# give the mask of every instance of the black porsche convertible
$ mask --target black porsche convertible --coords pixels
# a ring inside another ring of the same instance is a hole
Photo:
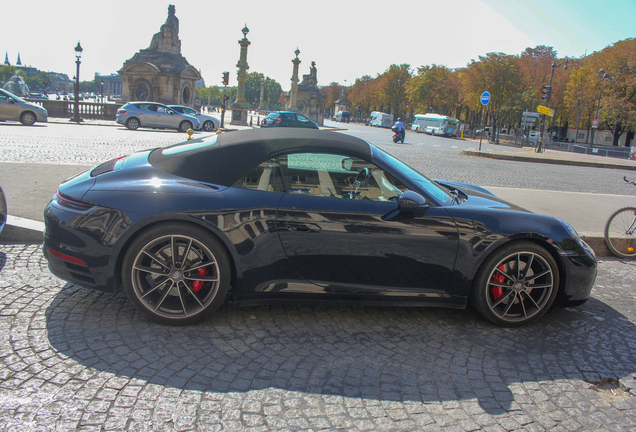
[[[238,305],[273,303],[346,304],[429,306],[464,308],[469,302],[487,319],[498,325],[515,326],[534,321],[554,306],[583,304],[589,297],[598,270],[595,254],[570,225],[556,218],[535,214],[502,200],[478,186],[448,181],[432,180],[387,153],[358,138],[334,132],[277,128],[224,133],[113,159],[62,183],[45,211],[46,228],[43,249],[52,273],[67,281],[114,293],[122,287],[136,308],[151,319],[170,325],[192,324],[215,310],[227,299]]]

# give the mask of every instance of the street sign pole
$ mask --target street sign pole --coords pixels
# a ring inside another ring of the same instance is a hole
[[[489,103],[491,98],[491,97],[490,93],[488,91],[484,91],[480,97],[480,101],[485,108]],[[482,126],[480,134],[480,138],[479,151],[481,151],[483,135],[484,126]]]

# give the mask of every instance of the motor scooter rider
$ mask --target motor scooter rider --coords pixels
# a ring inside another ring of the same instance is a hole
[[[401,138],[401,141],[404,142],[405,134],[405,127],[403,123],[401,118],[398,118],[395,124],[393,126],[397,128],[397,132]]]

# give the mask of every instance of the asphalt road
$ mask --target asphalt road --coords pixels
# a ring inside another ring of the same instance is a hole
[[[396,156],[429,177],[470,183],[482,186],[585,193],[636,196],[636,188],[625,184],[622,177],[634,178],[636,174],[631,170],[604,169],[557,165],[547,165],[473,157],[461,155],[461,151],[467,149],[477,150],[480,143],[468,139],[435,137],[408,131],[405,144],[393,144],[390,129],[374,128],[354,123],[344,124],[326,121],[325,125],[348,128],[340,132],[360,137]],[[490,150],[523,151],[512,147],[496,146],[483,141],[481,150]]]

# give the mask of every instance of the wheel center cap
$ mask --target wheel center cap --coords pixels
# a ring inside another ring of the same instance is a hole
[[[174,280],[179,280],[183,278],[183,275],[181,271],[177,270],[176,270],[171,273],[170,278]]]
[[[524,288],[522,283],[521,282],[517,282],[513,285],[513,289],[516,291],[522,291],[523,289]]]

